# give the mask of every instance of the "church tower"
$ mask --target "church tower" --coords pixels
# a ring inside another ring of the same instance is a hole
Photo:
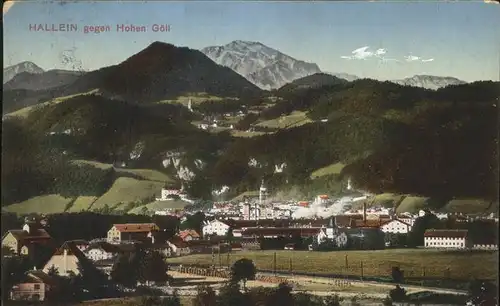
[[[266,200],[267,196],[267,189],[264,183],[264,180],[262,180],[261,186],[259,190],[259,205],[262,206]]]

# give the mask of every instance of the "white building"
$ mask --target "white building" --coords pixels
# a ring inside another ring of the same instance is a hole
[[[449,230],[431,229],[425,231],[424,236],[424,246],[427,248],[450,248],[457,249],[471,248],[472,244],[468,236],[468,230]]]
[[[173,195],[180,196],[181,192],[181,190],[176,189],[172,189],[162,188],[161,193],[161,198],[156,198],[157,201],[165,201],[174,199],[171,196]]]
[[[412,228],[415,222],[416,218],[409,216],[398,216],[397,219],[405,223],[410,225]]]
[[[399,219],[393,219],[382,224],[380,228],[382,232],[386,233],[399,234],[406,234],[410,232],[412,228],[413,227],[409,224]]]
[[[112,259],[117,255],[118,251],[113,246],[106,243],[101,243],[88,247],[85,252],[84,252],[87,257],[93,261],[106,260]]]
[[[204,238],[208,235],[211,235],[224,236],[228,233],[230,226],[227,224],[216,219],[209,222],[205,221],[202,230]]]
[[[338,228],[335,223],[335,219],[333,218],[332,218],[329,223],[328,227],[322,227],[316,237],[318,245],[320,245],[325,242],[329,240],[333,240],[334,241],[337,248],[343,248],[347,245],[348,241],[348,237],[345,232],[341,232]]]

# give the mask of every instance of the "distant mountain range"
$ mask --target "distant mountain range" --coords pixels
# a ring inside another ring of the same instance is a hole
[[[223,46],[212,46],[201,49],[202,52],[215,62],[220,65],[228,67],[240,74],[256,85],[263,89],[269,90],[278,88],[299,78],[321,72],[317,64],[301,61],[280,52],[261,43],[248,41],[237,40]]]
[[[160,42],[155,42],[142,51],[120,64],[93,71],[80,78],[85,73],[65,70],[53,70],[45,71],[34,63],[25,61],[15,65],[4,68],[4,90],[46,90],[71,85],[64,89],[64,95],[99,88],[113,96],[147,100],[164,98],[185,91],[198,91],[239,95],[239,92],[231,92],[230,88],[242,87],[244,91],[255,93],[259,90],[252,85],[266,90],[277,89],[298,79],[319,73],[325,73],[349,81],[358,80],[358,76],[340,72],[324,72],[315,64],[296,59],[259,42],[237,40],[222,46],[209,46],[199,51],[187,48],[180,48]],[[398,84],[435,90],[450,85],[457,85],[467,83],[456,78],[425,75],[416,75],[405,79],[391,81]],[[208,61],[201,53],[217,64],[229,68],[253,84],[248,83],[242,78]],[[180,61],[171,61],[173,57],[181,59]],[[176,85],[172,84],[171,80],[176,80]],[[221,73],[214,73],[215,69]]]
[[[39,74],[44,72],[44,70],[32,62],[26,61],[4,68],[3,73],[3,84],[7,83],[9,81],[13,78],[18,74],[25,72],[33,74]]]
[[[458,79],[453,77],[442,77],[426,75],[415,75],[415,76],[407,78],[400,80],[395,80],[391,82],[395,82],[394,83],[407,86],[420,87],[428,89],[437,90],[437,89],[452,85],[457,85],[466,84],[467,82]]]
[[[107,67],[87,73],[65,89],[63,94],[71,94],[96,89],[110,97],[122,100],[148,102],[172,98],[189,93],[203,92],[212,95],[225,97],[230,96],[235,97],[255,94],[259,94],[261,90],[241,76],[230,69],[217,65],[198,50],[190,49],[186,47],[177,47],[173,45],[161,42],[154,42],[144,49],[117,65]]]
[[[24,71],[15,75],[14,77],[3,85],[4,90],[24,89],[29,90],[42,90],[49,89],[61,86],[70,84],[76,81],[84,72],[54,69],[44,72],[39,73],[35,73]]]

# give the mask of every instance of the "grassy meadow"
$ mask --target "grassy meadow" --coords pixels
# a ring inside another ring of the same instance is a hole
[[[319,169],[318,169],[311,173],[311,179],[313,179],[324,176],[336,174],[335,175],[341,174],[340,173],[345,166],[344,164],[340,163],[335,163]]]
[[[406,276],[418,278],[422,277],[437,278],[448,277],[455,280],[468,280],[472,277],[484,279],[496,279],[497,271],[498,251],[452,251],[424,249],[392,249],[391,250],[359,251],[312,252],[308,251],[244,251],[221,255],[221,265],[231,264],[242,258],[251,259],[256,265],[258,269],[273,269],[274,253],[276,253],[276,270],[289,271],[291,266],[293,272],[305,272],[322,274],[361,275],[361,262],[364,276],[373,276],[390,277],[392,266],[398,266],[404,271]],[[212,265],[212,254],[197,254],[169,259],[169,263]],[[219,264],[219,259],[216,255],[215,264]],[[346,266],[346,255],[347,257],[347,269]]]
[[[312,122],[307,116],[306,112],[299,111],[295,111],[290,114],[285,116],[281,116],[277,118],[269,120],[263,121],[255,125],[257,126],[276,129],[282,129],[300,126],[301,125]]]

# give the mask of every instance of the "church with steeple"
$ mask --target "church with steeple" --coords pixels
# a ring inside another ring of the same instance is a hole
[[[344,248],[347,246],[348,238],[347,234],[343,231],[341,231],[337,225],[335,220],[335,216],[332,216],[329,221],[327,228],[323,226],[318,234],[315,238],[317,239],[317,244],[320,245],[329,241],[334,243],[336,248]]]

